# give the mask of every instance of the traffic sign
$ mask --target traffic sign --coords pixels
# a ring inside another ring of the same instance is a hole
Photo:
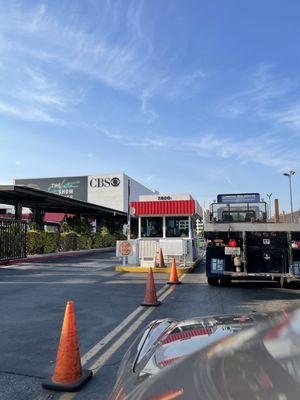
[[[133,247],[132,249],[132,244],[128,241],[121,241],[119,245],[119,255],[122,257],[130,256],[132,253]]]

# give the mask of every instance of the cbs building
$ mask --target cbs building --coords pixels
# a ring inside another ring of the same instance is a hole
[[[23,185],[31,187],[71,198],[126,212],[128,211],[129,185],[130,187],[130,201],[138,201],[139,195],[148,195],[159,193],[151,190],[123,173],[108,173],[106,174],[98,174],[86,176],[59,177],[47,178],[15,179],[15,185]]]

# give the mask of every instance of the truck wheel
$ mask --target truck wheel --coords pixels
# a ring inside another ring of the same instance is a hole
[[[231,284],[231,280],[230,278],[226,278],[224,279],[220,279],[220,282],[221,286],[230,286]]]
[[[219,279],[217,278],[207,277],[207,281],[209,285],[213,286],[217,286],[218,285],[218,281]]]

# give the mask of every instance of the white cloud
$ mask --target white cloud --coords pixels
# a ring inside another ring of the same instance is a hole
[[[165,92],[166,97],[174,99],[180,97],[184,97],[185,98],[193,96],[197,91],[203,81],[209,77],[210,75],[200,69],[195,70],[190,72],[182,75],[176,78],[171,80],[168,84],[167,90]]]
[[[297,130],[299,134],[300,132],[300,104],[298,103],[297,103],[285,109],[271,112],[268,113],[267,116],[275,121],[280,124],[286,125]]]
[[[7,103],[0,102],[0,113],[7,116],[11,117],[15,117],[24,120],[36,121],[40,121],[48,123],[58,123],[59,121],[46,112],[34,107],[28,107],[21,105],[15,105]]]
[[[147,89],[145,90],[144,90],[140,98],[141,104],[141,109],[143,114],[147,117],[149,122],[151,122],[158,118],[158,114],[149,106],[149,101],[153,95],[153,92]]]
[[[256,68],[251,72],[247,71],[247,77],[243,78],[245,88],[235,93],[226,96],[217,107],[217,108],[222,117],[238,118],[242,115],[251,115],[254,117],[262,119],[271,119],[273,109],[278,107],[277,102],[280,100],[285,99],[288,92],[294,87],[295,83],[285,77],[279,77],[274,75],[275,71],[275,67],[263,63],[256,66]]]
[[[59,88],[44,86],[44,80],[39,78],[40,71],[33,70],[28,62],[41,64],[58,70],[57,75],[74,76],[71,74],[83,74],[115,90],[124,91],[140,100],[140,109],[148,122],[152,122],[158,117],[158,113],[150,104],[150,99],[157,96],[167,99],[173,99],[180,96],[190,96],[207,75],[199,68],[179,76],[170,74],[170,64],[161,69],[157,68],[156,60],[157,56],[151,32],[147,31],[145,22],[144,1],[130,1],[126,3],[119,1],[106,1],[100,5],[94,1],[96,27],[92,31],[86,21],[74,12],[54,15],[51,11],[51,4],[47,6],[43,4],[35,7],[22,7],[18,5],[0,8],[0,54],[1,58],[15,61],[20,59],[20,65],[27,65],[27,71],[35,85],[36,91],[20,91],[18,97],[23,99],[26,92],[30,94],[31,101],[57,108],[60,112],[66,109],[66,99]],[[54,81],[58,79],[55,75]]]
[[[154,138],[145,137],[143,138],[131,138],[131,140],[126,142],[125,144],[129,146],[138,147],[145,147],[162,148],[166,148],[172,145],[171,142],[172,142],[171,138],[158,137]]]
[[[300,162],[297,149],[292,149],[291,144],[284,140],[267,135],[256,136],[255,138],[238,139],[234,139],[225,136],[205,135],[198,140],[186,144],[197,151],[199,155],[206,157],[216,157],[235,160],[239,163],[247,163],[251,162],[269,167],[271,167],[281,171],[285,169],[292,168],[300,166]]]
[[[182,139],[164,135],[140,136],[125,134],[115,134],[103,129],[99,130],[104,134],[121,145],[140,148],[147,147],[159,150],[169,151],[178,150],[183,152],[196,153],[198,157],[216,159],[226,159],[235,160],[237,164],[246,164],[253,163],[276,169],[280,171],[291,168],[300,168],[299,152],[297,146],[293,146],[293,138],[289,141],[285,138],[276,137],[272,135],[268,134],[252,137],[235,137],[217,134],[216,133],[202,134],[192,139]]]
[[[29,79],[24,83],[23,87],[13,93],[12,96],[20,100],[46,106],[59,111],[65,111],[67,107],[70,103],[75,103],[75,101],[70,99],[71,98],[56,88],[54,83],[50,83],[47,79],[42,73],[37,71],[30,68],[26,68],[26,73]]]
[[[109,138],[114,139],[118,139],[122,140],[127,139],[126,136],[122,135],[118,133],[111,132],[110,130],[106,129],[100,129],[99,127],[100,132],[102,133]]]
[[[130,3],[127,8],[128,29],[124,34],[124,40],[117,42],[111,37],[112,31],[112,26],[106,30],[109,21],[102,21],[92,33],[83,25],[82,21],[66,17],[62,20],[53,16],[45,6],[34,8],[20,9],[19,7],[3,10],[0,17],[0,33],[6,40],[7,44],[3,50],[7,53],[12,52],[18,52],[22,57],[30,56],[48,62],[58,63],[68,71],[84,73],[115,89],[133,90],[141,86],[146,81],[147,65],[146,61],[148,56],[147,49],[143,49],[143,57],[139,51],[142,41],[139,23],[142,12],[141,6],[136,7],[136,3]],[[114,5],[107,3],[106,15],[110,22],[116,25],[121,22],[124,15],[121,2]]]
[[[56,83],[49,80],[51,79],[36,69],[20,65],[17,60],[13,65],[7,61],[4,64],[3,70],[0,76],[0,112],[11,117],[34,121],[39,121],[48,123],[61,122],[61,118],[56,115],[67,111],[68,107],[79,101],[80,95],[76,96],[76,101],[74,101],[72,96],[62,89],[62,87],[58,88]]]

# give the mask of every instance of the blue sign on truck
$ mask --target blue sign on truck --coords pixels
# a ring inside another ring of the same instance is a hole
[[[218,194],[217,197],[217,203],[245,203],[243,202],[251,203],[255,203],[260,202],[260,194],[258,193],[241,193],[239,194]]]

